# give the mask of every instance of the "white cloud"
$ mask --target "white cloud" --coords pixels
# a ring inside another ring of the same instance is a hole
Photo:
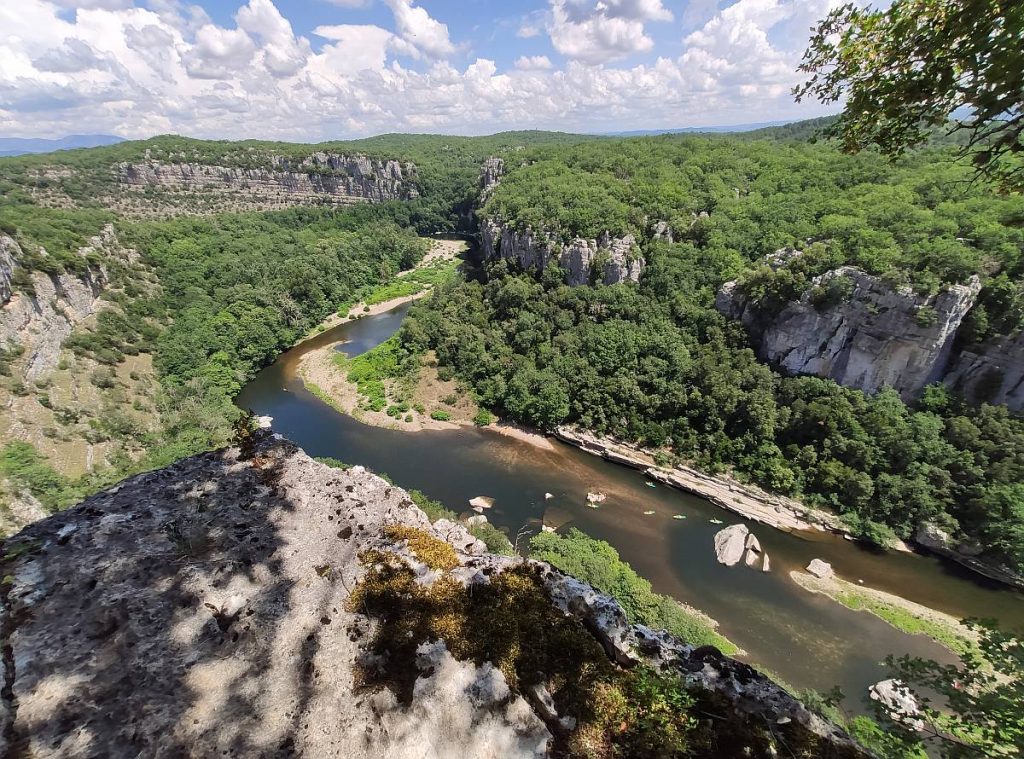
[[[185,60],[186,70],[190,76],[209,79],[226,78],[249,64],[256,50],[256,44],[243,29],[225,29],[212,24],[207,24],[200,28],[195,35],[195,42]]]
[[[652,38],[646,34],[645,25],[648,21],[667,21],[672,19],[672,14],[662,4],[661,0],[599,0],[595,3],[590,0],[550,0],[551,10],[547,30],[556,51],[572,59],[592,64],[597,64],[621,59],[637,53],[649,52],[655,46]]]
[[[431,57],[444,58],[455,52],[455,48],[450,39],[447,25],[432,18],[424,8],[416,6],[413,0],[384,0],[393,13],[398,35],[408,43]]]
[[[520,56],[515,63],[516,68],[522,70],[547,70],[553,68],[553,65],[547,56],[541,55],[535,56]]]
[[[310,44],[303,38],[295,38],[291,25],[280,13],[271,0],[250,0],[249,4],[241,8],[236,15],[237,26],[263,43],[261,54],[264,65],[274,76],[283,77],[296,73],[303,65],[311,53]]]
[[[394,27],[342,24],[315,28],[324,43],[316,53],[271,0],[239,0],[233,27],[216,24],[200,9],[179,0],[149,0],[148,7],[82,8],[72,18],[51,0],[0,1],[0,134],[56,135],[85,132],[117,133],[132,137],[168,132],[223,138],[259,137],[311,141],[395,131],[491,132],[517,128],[551,128],[580,131],[737,123],[821,114],[821,108],[795,105],[788,93],[810,25],[825,12],[830,0],[743,0],[713,15],[683,39],[682,55],[629,66],[608,65],[609,51],[642,50],[643,24],[662,20],[670,3],[629,0],[566,4],[564,21],[579,38],[577,45],[606,40],[603,55],[575,55],[564,66],[533,50],[506,67],[484,57],[459,65],[447,29],[408,0],[387,0],[395,14]],[[585,25],[599,16],[604,27],[640,30],[620,37]]]

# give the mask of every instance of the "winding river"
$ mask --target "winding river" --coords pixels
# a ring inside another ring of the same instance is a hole
[[[460,511],[473,496],[486,495],[497,499],[487,517],[514,537],[523,526],[545,523],[576,527],[609,543],[659,591],[690,603],[720,621],[720,631],[746,651],[746,660],[777,674],[796,687],[827,690],[838,684],[847,696],[846,709],[860,713],[867,686],[885,677],[884,656],[912,654],[949,662],[952,655],[927,638],[903,634],[870,614],[850,611],[826,597],[807,592],[789,580],[788,573],[819,557],[830,562],[842,577],[891,592],[954,615],[995,618],[1005,627],[1024,630],[1024,597],[939,558],[873,551],[832,535],[797,536],[748,522],[771,558],[772,572],[764,573],[742,567],[726,568],[716,562],[712,545],[716,518],[728,525],[742,520],[695,496],[664,487],[648,488],[643,475],[556,442],[553,452],[492,431],[472,428],[411,433],[369,426],[337,412],[306,391],[296,372],[298,361],[308,351],[331,343],[352,356],[376,346],[396,331],[409,307],[337,326],[295,347],[258,375],[239,395],[238,405],[273,418],[273,428],[303,447],[311,456],[329,456],[387,473],[403,488],[416,488]],[[586,508],[586,492],[600,489],[609,496],[601,509]]]

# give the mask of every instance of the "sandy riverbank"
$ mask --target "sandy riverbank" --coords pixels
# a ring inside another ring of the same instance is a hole
[[[953,616],[922,605],[888,592],[850,582],[837,577],[820,578],[803,571],[790,571],[790,578],[803,588],[811,592],[822,594],[851,609],[871,613],[898,629],[909,634],[923,634],[956,654],[960,654],[974,646],[979,637]]]

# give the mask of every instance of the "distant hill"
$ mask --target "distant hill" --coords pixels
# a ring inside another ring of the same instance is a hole
[[[121,137],[110,135],[72,135],[54,139],[7,137],[0,137],[0,156],[14,156],[32,153],[43,153],[61,150],[96,147],[115,144],[125,141]]]
[[[604,136],[625,137],[652,136],[666,134],[699,133],[706,133],[710,132],[717,133],[746,132],[767,128],[781,126],[793,123],[793,120],[776,121],[729,125],[690,127],[658,129],[648,129],[602,133]]]

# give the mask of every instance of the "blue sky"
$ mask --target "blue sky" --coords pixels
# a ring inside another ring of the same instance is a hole
[[[108,132],[136,138],[169,131],[203,137],[254,137],[317,141],[399,131],[481,134],[508,129],[541,128],[591,132],[731,124],[811,117],[830,111],[816,103],[795,105],[789,90],[800,80],[795,69],[813,26],[838,0],[367,0],[21,0],[0,3],[0,135],[55,136],[73,132]]]

